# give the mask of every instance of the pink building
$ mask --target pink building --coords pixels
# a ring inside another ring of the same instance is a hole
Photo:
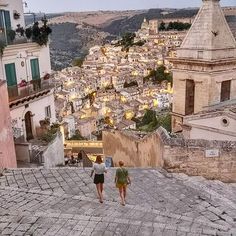
[[[15,168],[17,167],[15,150],[13,138],[12,128],[10,114],[9,106],[8,95],[6,84],[6,81],[4,81],[0,80],[0,168]]]

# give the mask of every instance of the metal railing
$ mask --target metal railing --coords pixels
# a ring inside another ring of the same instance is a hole
[[[32,80],[28,82],[25,83],[25,86],[21,85],[21,88],[20,85],[10,86],[8,86],[8,89],[9,101],[12,102],[19,99],[33,95],[45,90],[51,89],[55,86],[51,83],[51,79],[46,79],[48,80],[43,79],[40,79],[36,80]]]
[[[14,45],[26,43],[32,40],[26,40],[28,39],[24,36],[22,36],[18,34],[15,35],[14,40],[12,40],[8,34],[6,37],[6,32],[4,28],[0,28],[0,44],[7,46],[10,45]]]

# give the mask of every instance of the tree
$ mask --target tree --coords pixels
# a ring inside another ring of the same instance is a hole
[[[75,133],[76,134],[72,136],[69,140],[86,140],[86,138],[84,138],[81,134],[79,130],[76,130]]]
[[[170,22],[168,25],[167,30],[172,30],[174,27],[173,22]]]
[[[134,42],[135,37],[136,37],[135,33],[132,33],[128,32],[123,35],[122,39],[118,41],[119,42],[114,45],[117,46],[122,46],[122,51],[124,51],[128,52],[130,47],[135,46],[143,46],[145,43],[146,42],[141,40],[137,42]]]
[[[159,30],[162,31],[166,30],[165,23],[162,21],[159,27]]]
[[[77,58],[75,59],[74,59],[72,63],[74,67],[75,66],[82,67],[84,61],[85,60],[81,58]]]
[[[146,110],[146,112],[142,120],[142,125],[147,125],[153,122],[154,123],[158,122],[157,121],[156,114],[156,112],[152,110]]]
[[[163,65],[162,65],[155,70],[151,70],[149,74],[148,78],[151,78],[153,82],[157,83],[161,83],[163,81],[167,81],[172,83],[172,74],[168,73],[166,73],[166,67]],[[146,78],[145,80],[147,80]]]

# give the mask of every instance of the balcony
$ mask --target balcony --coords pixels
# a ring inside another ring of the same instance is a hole
[[[0,7],[4,7],[8,6],[8,4],[6,0],[0,0]]]
[[[14,86],[10,86],[8,87],[8,91],[10,107],[14,105],[17,105],[19,101],[21,103],[25,101],[28,101],[35,98],[36,95],[37,97],[46,94],[46,92],[50,92],[50,90],[55,86],[51,83],[51,79],[47,79],[46,81],[43,77],[43,79],[33,80],[27,83],[28,82],[24,82],[18,85]]]
[[[26,40],[28,39],[24,36],[22,36],[18,33],[16,33],[14,37],[10,35],[9,31],[7,36],[6,37],[6,33],[4,28],[0,28],[0,43],[2,46],[7,45],[7,46],[10,45],[14,45],[30,42],[32,42],[32,40]],[[13,32],[15,31],[10,31]]]

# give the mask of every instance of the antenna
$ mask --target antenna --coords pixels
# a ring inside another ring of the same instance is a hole
[[[26,1],[23,2],[25,8],[28,8],[28,5]]]

